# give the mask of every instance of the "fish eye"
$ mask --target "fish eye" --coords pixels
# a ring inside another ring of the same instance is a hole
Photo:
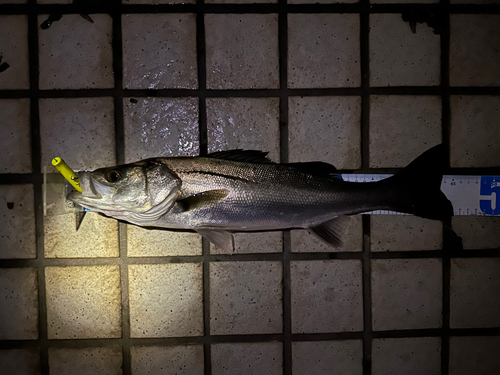
[[[120,171],[116,170],[112,170],[107,173],[106,178],[108,181],[109,182],[114,183],[118,181],[122,178],[122,175]]]

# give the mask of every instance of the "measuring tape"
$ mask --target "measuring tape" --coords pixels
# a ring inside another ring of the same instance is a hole
[[[441,189],[443,192],[452,203],[454,210],[454,215],[492,215],[496,216],[500,215],[500,176],[473,176],[451,175],[445,175],[442,180]],[[372,182],[381,180],[391,176],[390,174],[343,174],[342,177],[345,181],[356,182]],[[385,210],[371,211],[370,214],[391,214],[406,215],[403,214]]]

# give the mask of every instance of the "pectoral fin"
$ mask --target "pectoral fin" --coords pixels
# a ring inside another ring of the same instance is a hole
[[[340,216],[314,227],[308,228],[309,232],[310,232],[325,242],[336,247],[341,247],[343,244],[343,238],[350,221],[350,216]]]
[[[207,239],[217,247],[223,251],[228,254],[234,254],[234,242],[232,234],[230,232],[222,230],[202,229],[195,229],[198,233]]]
[[[197,209],[211,206],[223,200],[228,194],[228,190],[224,189],[220,189],[218,190],[211,190],[207,191],[191,196],[190,196],[178,201],[177,202],[181,208],[185,211],[190,211],[194,209]]]

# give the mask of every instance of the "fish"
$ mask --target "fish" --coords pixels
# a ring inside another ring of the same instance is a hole
[[[266,152],[251,150],[233,150],[216,152],[206,156],[151,158],[128,164],[78,173],[82,193],[73,191],[66,197],[74,203],[113,218],[142,227],[196,231],[226,253],[234,252],[233,233],[295,229],[299,228],[306,229],[330,245],[337,247],[342,246],[342,238],[351,216],[377,210],[389,210],[441,221],[449,220],[453,214],[452,204],[440,189],[445,163],[444,147],[439,144],[425,152],[408,165],[392,176],[379,181],[362,183],[344,181],[336,168],[326,162],[275,163],[268,159]]]

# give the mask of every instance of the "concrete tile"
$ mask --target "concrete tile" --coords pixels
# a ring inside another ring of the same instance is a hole
[[[425,250],[437,250],[442,249],[443,243],[443,226],[442,222],[413,216],[395,215],[371,215],[371,247],[372,251],[402,251]]]
[[[43,30],[39,29],[39,52],[40,70],[39,81],[40,89],[77,89],[100,88],[114,88],[112,48],[111,44],[112,34],[112,18],[106,14],[89,14],[94,23],[89,22],[78,14],[66,14],[58,21],[53,23],[50,28]],[[39,15],[38,24],[43,23],[49,15]]]
[[[124,100],[125,151],[125,161],[128,163],[152,157],[195,156],[199,154],[198,98],[133,98]]]
[[[386,260],[372,260],[372,315],[373,329],[378,331],[398,329],[440,328],[442,323],[442,268],[440,259],[392,259]]]
[[[40,125],[42,160],[42,166],[51,166],[51,160],[57,156],[63,158],[70,167],[75,170],[94,169],[106,166],[116,165],[115,152],[114,109],[113,98],[105,97],[103,98],[40,99]]]
[[[230,375],[234,374],[245,375],[259,374],[276,375],[283,373],[282,354],[282,343],[278,342],[266,342],[264,343],[232,343],[212,344],[211,348],[212,360],[212,370],[214,374],[221,375]]]
[[[4,268],[0,270],[0,299],[2,303],[0,307],[0,340],[36,340],[38,337],[38,293],[37,272],[36,268]]]
[[[48,339],[78,339],[101,338],[121,338],[121,310],[120,275],[118,266],[90,266],[88,267],[45,267],[45,273],[47,300],[47,311]]]
[[[51,373],[61,375],[85,375],[89,374],[96,375],[122,375],[122,351],[121,347],[115,346],[108,346],[106,347],[84,348],[49,348],[49,367]]]
[[[288,87],[295,88],[359,87],[361,82],[359,47],[359,16],[354,14],[288,14]]]
[[[291,287],[292,333],[316,333],[362,331],[363,327],[362,280],[361,262],[357,260],[327,260],[323,261],[291,261]]]
[[[211,334],[266,334],[282,332],[282,271],[281,262],[269,261],[251,261],[235,262],[211,262],[210,267],[210,326]]]
[[[208,89],[242,89],[279,88],[278,51],[278,27],[276,14],[205,14],[207,85]]]
[[[196,233],[182,232],[177,232],[162,230],[150,230],[132,225],[127,225],[127,256],[132,257],[172,256],[191,256],[202,255],[202,239],[200,235]]]
[[[167,337],[196,336],[203,335],[203,316],[202,263],[187,263],[185,264],[138,265],[129,265],[129,286],[131,337]]]
[[[401,14],[371,14],[370,19],[370,86],[434,86],[440,84],[440,35],[434,34],[433,29],[424,24],[418,24],[416,33],[412,32],[409,23],[403,21]]]
[[[184,346],[135,346],[131,347],[131,357],[132,375],[166,374],[167,375],[173,374],[184,375],[202,375],[204,372],[204,352],[203,345],[186,345]]]
[[[441,375],[441,339],[437,337],[423,337],[420,338],[374,339],[372,353],[372,375],[397,375],[401,374],[410,375],[418,375],[422,374],[431,375]]]
[[[472,14],[468,15],[456,14],[450,15],[450,86],[496,86],[500,85],[500,75],[495,67],[500,58],[500,50],[498,46],[500,43],[500,15],[496,14]]]
[[[123,77],[124,87],[130,89],[152,89],[177,88],[194,89],[198,88],[197,75],[196,36],[196,14],[185,14],[173,13],[171,14],[128,14],[122,15],[123,45]]]
[[[36,237],[35,230],[34,193],[32,185],[27,184],[25,185],[0,185],[0,259],[31,259],[36,258]]]
[[[359,252],[363,251],[363,242],[362,219],[362,215],[355,215],[357,216],[352,216],[343,240],[344,242],[343,246],[339,248],[334,247],[317,238],[316,236],[309,233],[305,230],[291,230],[291,246],[292,252],[353,252]]]
[[[208,98],[207,105],[208,152],[236,149],[268,151],[270,159],[276,162],[280,162],[280,140],[279,109],[279,98]]]
[[[282,239],[283,235],[281,231],[273,231],[271,232],[247,233],[238,233],[234,234],[234,242],[235,246],[234,251],[235,254],[262,253],[281,253],[283,250],[283,244]],[[210,254],[225,254],[225,251],[218,248],[211,243],[210,246]]]
[[[1,73],[0,90],[13,89],[28,89],[29,87],[28,27],[26,15],[2,15],[0,18],[0,40],[2,40],[0,65],[6,63],[10,66]],[[13,3],[16,1],[10,0],[9,3]]]
[[[73,213],[54,216],[44,216],[44,247],[45,257],[50,258],[84,258],[107,257],[119,257],[118,238],[118,221],[114,219],[104,217],[96,213],[87,213],[78,230],[76,230],[77,216]]]
[[[451,96],[451,123],[450,146],[450,162],[452,167],[496,167],[500,166],[500,150],[498,146],[500,142],[500,134],[498,131],[498,118],[500,110],[500,96]]]
[[[309,374],[322,375],[340,374],[361,375],[363,372],[363,345],[362,340],[349,340],[347,341],[329,341],[307,342],[296,342],[292,343],[292,367],[294,375],[311,375]]]
[[[456,234],[462,238],[464,249],[496,249],[500,248],[500,217],[482,216],[454,216],[452,219],[452,227]]]
[[[493,374],[497,373],[500,366],[500,357],[498,354],[498,349],[500,346],[500,336],[495,336],[487,337],[483,336],[473,337],[450,337],[450,360],[449,375],[489,374]]]
[[[0,350],[0,365],[5,374],[28,375],[40,375],[40,361],[39,348],[35,347],[31,348]]]
[[[441,143],[442,138],[441,121],[441,99],[437,96],[380,96],[376,95],[371,97],[370,104],[370,124],[369,145],[370,167],[377,168],[404,167],[425,151],[434,146]]]
[[[454,328],[495,327],[500,326],[500,258],[452,258],[451,263],[450,315],[450,327]]]
[[[289,154],[290,162],[298,162],[321,161],[332,164],[338,169],[356,169],[361,167],[361,97],[290,97],[289,102]]]
[[[0,102],[0,115],[3,120],[0,124],[0,149],[2,149],[2,157],[0,161],[0,173],[32,173],[31,152],[30,106],[30,99],[2,99]]]

